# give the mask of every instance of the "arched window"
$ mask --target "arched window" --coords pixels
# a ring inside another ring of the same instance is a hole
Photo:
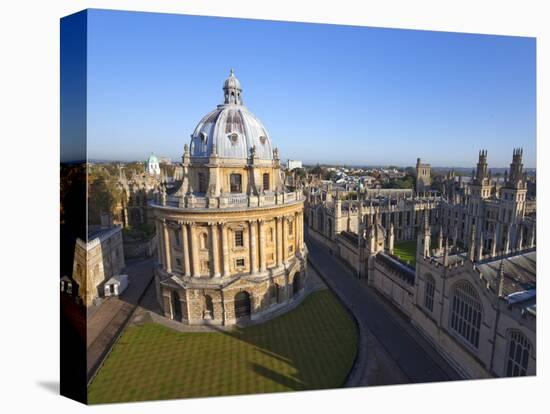
[[[178,292],[176,291],[172,291],[171,293],[172,307],[172,319],[176,320],[177,321],[181,321],[182,319],[181,307],[180,296]]]
[[[180,237],[180,233],[178,229],[174,229],[174,233],[175,245],[178,247],[180,247],[181,243]]]
[[[206,233],[202,233],[200,237],[201,243],[201,248],[203,249],[207,249],[208,247],[208,235]]]
[[[234,306],[235,316],[237,320],[249,319],[251,314],[251,301],[250,294],[245,291],[241,291],[235,295]]]
[[[532,348],[531,344],[524,334],[519,331],[511,331],[508,336],[508,347],[506,367],[506,376],[510,377],[517,376],[526,376],[530,356]]]
[[[269,190],[270,186],[270,178],[269,173],[264,173],[263,176],[263,189],[265,190]]]
[[[424,303],[424,307],[431,312],[433,312],[434,297],[435,289],[435,282],[434,278],[430,275],[426,275],[425,280]]]
[[[302,287],[301,284],[301,276],[300,272],[298,272],[294,275],[293,284],[292,282],[293,290],[293,295],[296,295]]]
[[[207,189],[206,174],[202,172],[199,172],[198,175],[198,192],[201,193],[205,193]]]
[[[235,247],[243,247],[244,245],[244,243],[243,230],[235,230],[234,234],[234,238],[235,244],[234,242]]]
[[[472,285],[466,281],[462,281],[457,283],[453,289],[452,298],[451,321],[451,329],[470,344],[476,348],[479,346],[479,338],[482,316],[482,306],[477,293]]]
[[[204,295],[204,308],[205,306],[204,313],[204,319],[214,319],[214,310],[212,297],[208,295]]]
[[[275,303],[281,303],[283,299],[282,296],[282,292],[279,284],[275,283],[272,287],[272,301],[273,299]]]
[[[242,191],[242,178],[241,174],[239,174],[233,173],[235,174],[230,174],[230,192],[233,193],[241,193]]]

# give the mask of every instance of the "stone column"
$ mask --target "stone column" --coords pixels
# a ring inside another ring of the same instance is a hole
[[[288,232],[287,217],[283,215],[282,220],[282,245],[282,259],[283,263],[286,262],[287,254],[287,248],[288,250],[287,243]]]
[[[183,255],[184,261],[184,275],[186,276],[190,276],[191,272],[190,271],[190,258],[189,251],[188,228],[188,224],[187,222],[183,222],[181,226],[182,236]]]
[[[223,277],[229,276],[229,242],[227,232],[228,231],[227,227],[227,223],[221,223],[221,227],[222,249],[222,265]]]
[[[218,230],[218,223],[210,223],[212,250],[211,248],[212,255],[211,266],[213,277],[220,277],[219,262],[219,253]]]
[[[298,217],[299,215],[297,211],[294,215],[293,223],[294,229],[294,233],[293,231],[294,237],[294,255],[295,253],[296,255],[299,250],[299,232]],[[336,223],[334,223],[334,228],[336,225]]]
[[[167,223],[165,219],[162,220],[163,238],[164,243],[165,263],[166,271],[170,274],[172,270],[171,267],[171,262],[170,245],[169,238],[168,227]]]
[[[256,256],[257,256],[256,227],[256,221],[252,219],[249,223],[250,236],[249,241],[250,263],[250,270],[251,274],[255,274],[258,270]]]
[[[156,231],[157,239],[157,254],[159,263],[165,270],[166,268],[164,250],[164,238],[161,223],[160,225],[160,220],[155,220]]]
[[[283,257],[282,248],[282,217],[276,217],[276,261],[277,267],[281,266],[282,264]]]
[[[197,237],[196,232],[196,223],[192,222],[190,224],[191,258],[192,256],[192,277],[196,277],[200,276],[200,267],[198,251],[198,247],[200,242]]]
[[[265,237],[265,224],[263,219],[261,219],[257,222],[259,222],[259,256],[260,268],[260,272],[264,272],[266,269],[266,261],[265,246],[266,242]]]

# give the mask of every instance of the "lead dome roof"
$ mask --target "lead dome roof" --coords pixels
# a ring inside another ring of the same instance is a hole
[[[201,119],[191,136],[190,153],[191,157],[209,157],[215,152],[218,157],[224,158],[245,159],[249,157],[251,149],[255,146],[255,155],[256,159],[273,160],[273,147],[267,130],[261,122],[243,103],[241,95],[242,91],[240,83],[231,69],[229,77],[225,80],[223,88],[224,94],[224,103],[220,105]]]

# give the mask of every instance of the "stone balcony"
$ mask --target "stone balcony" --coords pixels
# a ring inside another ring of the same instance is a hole
[[[183,209],[241,209],[263,207],[267,207],[290,204],[305,200],[305,197],[300,190],[299,191],[283,192],[267,193],[258,195],[240,194],[223,194],[219,196],[207,196],[200,194],[188,194],[182,197],[174,195],[167,195],[164,201],[162,197],[151,204],[158,206],[162,206]]]

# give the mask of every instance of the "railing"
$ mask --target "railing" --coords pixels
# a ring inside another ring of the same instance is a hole
[[[299,192],[288,192],[286,193],[272,193],[262,194],[258,196],[245,194],[225,194],[215,197],[188,195],[181,197],[172,195],[166,196],[166,202],[156,201],[152,204],[159,205],[165,205],[169,207],[180,208],[218,208],[222,209],[227,208],[260,207],[286,204],[297,202],[306,198]]]

